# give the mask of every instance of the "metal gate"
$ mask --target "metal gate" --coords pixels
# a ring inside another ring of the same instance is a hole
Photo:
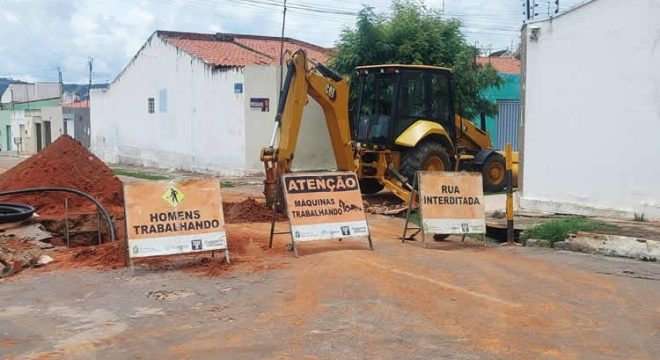
[[[520,113],[520,104],[519,100],[498,100],[497,103],[499,111],[495,124],[496,130],[496,134],[493,146],[499,150],[504,150],[506,144],[511,143],[514,151],[518,151],[518,136]]]

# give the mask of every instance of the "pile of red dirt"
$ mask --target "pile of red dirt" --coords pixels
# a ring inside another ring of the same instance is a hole
[[[64,249],[54,253],[55,261],[52,266],[48,265],[49,269],[66,268],[91,267],[102,269],[116,269],[124,267],[126,262],[126,251],[121,241],[116,241],[96,246],[80,247],[76,248]]]
[[[251,197],[243,201],[235,203],[223,203],[223,210],[226,223],[266,222],[270,222],[272,218],[272,211],[264,202],[260,202]],[[285,221],[286,217],[279,213],[276,216],[276,221]]]
[[[86,193],[98,199],[105,208],[117,219],[124,219],[122,186],[121,181],[115,176],[110,168],[78,142],[70,137],[65,135],[59,138],[39,153],[23,161],[0,176],[0,191],[4,191],[38,187],[63,187],[75,189]],[[77,195],[68,193],[52,193],[36,193],[3,197],[2,201],[11,201],[25,203],[35,207],[38,213],[46,215],[64,214],[64,201],[68,198],[70,211],[75,212],[87,211],[94,212],[96,207],[89,201]]]

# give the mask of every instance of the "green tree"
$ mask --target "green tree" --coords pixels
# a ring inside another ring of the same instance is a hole
[[[366,7],[359,12],[355,29],[344,29],[336,46],[336,50],[331,59],[331,65],[336,71],[349,75],[357,66],[392,63],[430,65],[453,68],[456,85],[456,108],[458,113],[467,118],[473,118],[482,112],[494,116],[497,112],[497,106],[481,96],[480,90],[492,86],[500,86],[504,82],[489,63],[486,67],[476,64],[478,50],[467,43],[460,29],[460,21],[453,19],[445,19],[438,10],[426,7],[423,3],[415,0],[402,0],[393,2],[390,16],[376,13],[372,8]]]

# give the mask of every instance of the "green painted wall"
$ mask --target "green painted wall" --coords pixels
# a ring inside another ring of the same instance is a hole
[[[499,88],[493,87],[482,90],[482,95],[491,102],[495,102],[498,100],[520,100],[520,74],[514,74],[500,73],[499,76],[504,80],[504,84]],[[497,137],[495,123],[497,116],[493,117],[486,117],[486,130],[491,133],[491,140]],[[480,117],[472,120],[478,125],[480,124]]]
[[[10,115],[11,111],[9,110],[0,110],[0,151],[7,151],[11,150],[7,145],[7,136],[6,132],[7,126],[11,125],[10,119]]]
[[[9,147],[7,141],[7,126],[12,124],[10,119],[12,110],[42,109],[48,107],[55,107],[60,105],[60,101],[59,97],[54,99],[42,100],[22,103],[8,104],[3,104],[0,110],[0,151],[11,151],[13,146],[13,139],[10,142]],[[16,134],[11,134],[12,138]]]
[[[17,103],[12,105],[4,106],[15,110],[36,109],[40,109],[45,107],[60,106],[60,98],[44,100],[22,103]]]

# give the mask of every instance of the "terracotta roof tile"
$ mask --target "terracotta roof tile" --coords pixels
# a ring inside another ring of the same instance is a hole
[[[89,100],[80,100],[82,101],[77,101],[63,105],[64,108],[89,108]]]
[[[178,48],[191,54],[214,66],[275,65],[279,64],[280,48],[280,38],[274,37],[234,34],[206,34],[158,31],[159,35],[165,40]],[[301,48],[305,49],[310,58],[319,62],[326,62],[330,50],[294,39],[285,38],[284,49],[292,52]]]
[[[492,57],[480,56],[476,59],[478,64],[485,65],[489,63],[496,69],[498,73],[511,73],[515,74],[521,72],[521,61],[513,57]]]

